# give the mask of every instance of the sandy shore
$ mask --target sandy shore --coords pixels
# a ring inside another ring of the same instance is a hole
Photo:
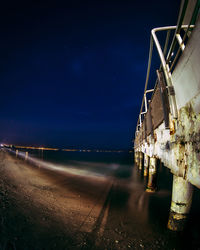
[[[102,210],[107,196],[112,186],[112,182],[102,178],[89,178],[67,174],[63,175],[54,171],[45,170],[26,163],[23,159],[18,159],[4,152],[0,152],[0,173],[1,177],[0,184],[0,195],[1,203],[0,207],[1,215],[1,242],[0,248],[7,249],[9,244],[14,249],[64,249],[70,246],[70,250],[80,248],[86,244],[85,241],[86,234],[91,233],[94,229],[98,218]]]
[[[129,190],[121,183],[113,178],[93,177],[87,177],[40,168],[23,160],[4,152],[0,151],[0,233],[0,249],[113,249],[183,249],[182,238],[184,237],[168,231],[165,226],[168,212],[160,215],[152,209],[149,213],[151,195],[145,193],[140,191],[137,186]],[[149,216],[164,225],[158,229],[145,221],[149,221]],[[164,202],[169,202],[167,195],[161,202],[161,210],[165,211]]]

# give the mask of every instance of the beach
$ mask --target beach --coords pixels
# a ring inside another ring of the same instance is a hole
[[[86,176],[42,168],[1,150],[0,155],[0,227],[1,231],[0,238],[0,249],[183,249],[184,241],[183,242],[184,234],[177,234],[166,229],[166,225],[168,212],[164,205],[170,203],[170,193],[163,193],[162,198],[155,196],[153,197],[143,191],[141,187],[141,183],[136,180],[137,175],[133,175],[128,179],[120,180],[112,177],[108,178],[100,176]],[[161,202],[159,209],[161,214],[154,210],[153,202],[157,201],[159,198]],[[197,238],[193,244],[198,244]]]

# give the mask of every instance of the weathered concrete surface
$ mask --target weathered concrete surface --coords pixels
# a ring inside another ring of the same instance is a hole
[[[176,142],[181,145],[181,147],[179,151],[179,161],[185,166],[181,167],[185,170],[183,174],[184,178],[199,188],[200,188],[200,114],[196,114],[196,113],[193,109],[191,103],[190,103],[180,110],[179,114],[179,120],[177,124],[177,128],[176,132],[175,137]]]
[[[177,177],[175,174],[173,178],[172,201],[171,202],[170,214],[168,224],[168,228],[175,231],[179,231],[183,230],[186,222],[187,216],[189,212],[191,207],[192,201],[193,188],[191,184],[183,179],[182,177]]]
[[[172,197],[171,210],[177,213],[182,214],[188,214],[191,206],[192,201],[192,197],[193,189],[191,184],[183,179],[182,177],[178,177],[174,175],[173,178],[173,184]]]
[[[163,122],[154,132],[154,139],[151,135],[147,138],[147,142],[144,141],[140,148],[142,152],[146,153],[149,156],[155,156],[163,162],[165,166],[171,169],[172,173],[183,178],[199,188],[200,188],[200,123],[200,114],[197,114],[192,107],[191,102],[184,107],[179,110],[179,117],[175,124],[171,125],[171,130],[166,130]]]

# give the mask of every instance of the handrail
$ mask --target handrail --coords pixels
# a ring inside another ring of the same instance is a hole
[[[172,30],[168,30],[167,32],[166,39],[163,51],[164,57],[166,55],[167,51],[167,49],[170,37],[171,31]]]
[[[177,26],[166,26],[168,27],[164,27],[154,28],[151,32],[152,36],[156,46],[161,62],[162,66],[166,81],[168,87],[172,87],[171,73],[170,73],[168,64],[167,64],[162,51],[160,44],[156,35],[156,32],[161,31],[168,30],[172,30],[177,28]],[[170,95],[170,99],[169,104],[170,102],[170,108],[173,118],[177,118],[177,111],[176,100],[174,95]]]
[[[149,56],[148,63],[146,78],[145,84],[144,93],[146,93],[149,80],[150,71],[151,65],[152,56],[153,48],[154,43],[155,43],[161,62],[161,63],[165,77],[168,88],[173,88],[171,76],[171,72],[170,71],[169,66],[166,61],[162,50],[160,44],[156,35],[156,32],[161,31],[177,30],[177,26],[167,26],[165,27],[160,27],[152,29],[151,33],[150,42]],[[177,113],[176,101],[175,96],[171,92],[169,101],[170,105],[170,108],[173,118],[177,119]],[[140,115],[142,112],[144,105],[145,101],[144,94],[143,96],[142,102],[141,106],[139,116],[136,127],[138,127],[139,123],[141,124],[141,119]],[[195,27],[194,26],[194,25],[181,25],[180,29],[188,29],[188,26],[191,28]],[[169,55],[168,53],[168,55],[167,58]]]
[[[145,84],[144,93],[146,93],[147,88],[149,79],[151,64],[152,55],[153,49],[153,41],[151,36],[150,41],[150,45],[149,54],[148,65],[146,77]],[[144,102],[144,97],[143,97],[141,106],[139,115],[139,117],[141,113],[143,108]],[[138,118],[137,126],[138,128],[139,120]]]
[[[182,24],[185,16],[188,4],[188,0],[184,0],[186,1],[182,1],[181,6],[182,4],[180,13],[179,15],[177,24],[175,34],[178,33],[180,33],[181,27]],[[170,59],[176,45],[176,37],[174,36],[170,47],[169,50],[167,57],[166,56],[167,60],[166,58],[167,63],[169,63]]]
[[[186,31],[182,40],[179,33],[178,35],[177,33],[176,37],[178,41],[180,44],[180,46],[177,52],[176,56],[173,61],[172,65],[170,66],[170,70],[172,70],[179,56],[180,52],[183,48],[184,46],[184,42],[186,39],[188,32],[192,26],[193,28],[194,26],[194,24],[196,20],[200,6],[200,0],[198,0],[196,4],[191,18]],[[184,4],[189,1],[185,0]],[[175,36],[174,37],[175,39]]]

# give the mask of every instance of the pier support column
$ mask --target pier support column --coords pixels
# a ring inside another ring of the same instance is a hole
[[[136,165],[138,165],[138,153],[139,152],[135,151],[134,160]]]
[[[146,192],[155,192],[156,190],[156,183],[157,167],[157,158],[155,157],[150,157],[149,170],[148,184],[147,185]]]
[[[146,154],[144,154],[144,176],[147,176],[148,175],[149,161],[149,156]]]
[[[139,152],[139,169],[142,170],[144,158],[143,154],[144,155],[142,152]]]
[[[173,178],[173,184],[172,197],[171,206],[168,224],[168,228],[171,230],[176,231],[182,231],[184,228],[191,205],[192,202],[193,186],[188,182],[181,177],[178,177],[174,175]]]

